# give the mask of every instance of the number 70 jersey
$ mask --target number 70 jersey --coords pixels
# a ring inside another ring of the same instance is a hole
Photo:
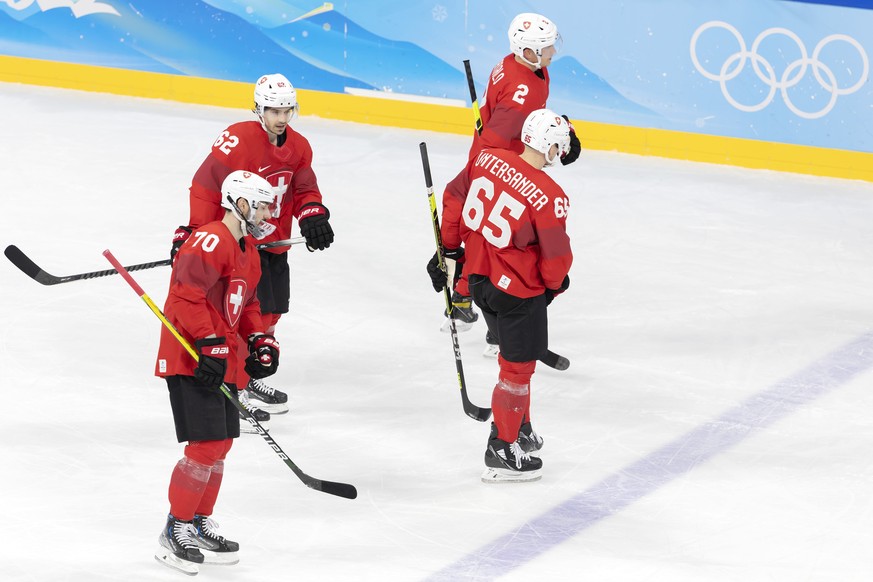
[[[515,153],[501,149],[484,149],[476,155],[460,174],[448,184],[444,193],[441,232],[443,246],[456,249],[463,242],[465,249],[464,273],[486,275],[496,287],[516,297],[527,298],[542,294],[546,288],[559,289],[572,264],[573,257],[566,227],[569,199],[561,188],[543,171],[531,166]]]

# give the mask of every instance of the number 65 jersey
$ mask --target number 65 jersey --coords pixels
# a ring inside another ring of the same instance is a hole
[[[573,258],[566,223],[569,201],[563,190],[543,171],[533,167],[512,151],[501,149],[486,149],[479,152],[458,176],[448,184],[444,193],[441,232],[444,248],[465,247],[464,273],[487,276],[496,287],[516,297],[528,298],[543,294],[546,288],[559,289],[571,266]]]

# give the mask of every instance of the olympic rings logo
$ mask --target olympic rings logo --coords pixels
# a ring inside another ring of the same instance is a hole
[[[707,79],[719,82],[725,99],[736,109],[747,112],[757,112],[771,104],[778,89],[786,105],[796,116],[807,119],[821,118],[832,110],[838,97],[856,92],[868,80],[869,66],[868,56],[859,42],[850,36],[842,34],[832,34],[822,39],[815,47],[810,58],[805,46],[796,33],[784,28],[770,28],[760,33],[749,51],[742,36],[734,26],[722,21],[710,21],[700,26],[691,37],[690,44],[691,59],[696,69]],[[857,50],[864,65],[859,80],[849,87],[841,88],[832,69],[819,60],[822,50],[831,42],[846,42]],[[737,40],[740,49],[726,59],[718,73],[707,71],[697,57],[697,43],[703,33],[711,28],[721,28],[731,33]],[[748,106],[736,100],[728,90],[727,83],[738,76],[746,68],[747,60],[751,62],[755,74],[770,90],[760,103]],[[793,41],[799,49],[800,57],[789,64],[779,78],[772,64],[758,53],[761,43],[771,35],[782,35]],[[811,67],[816,80],[823,90],[831,94],[829,100],[818,112],[808,112],[800,109],[792,102],[788,90],[799,84]]]

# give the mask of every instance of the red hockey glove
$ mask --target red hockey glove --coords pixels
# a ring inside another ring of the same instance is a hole
[[[567,165],[577,160],[581,152],[581,145],[580,141],[576,135],[574,127],[566,115],[561,115],[568,123],[570,130],[570,149],[568,153],[561,157],[561,161],[562,165]]]
[[[298,223],[302,234],[306,240],[306,246],[311,253],[316,250],[323,250],[329,247],[334,240],[334,234],[329,223],[330,214],[328,209],[321,204],[317,203],[310,203],[304,205],[298,217]]]
[[[254,336],[250,339],[248,345],[250,353],[245,362],[245,371],[251,377],[257,379],[263,378],[274,374],[278,368],[280,348],[278,343],[274,336],[265,334]]]
[[[170,255],[171,262],[173,260],[179,249],[190,236],[193,229],[188,226],[179,226],[176,230],[174,234]]]
[[[199,354],[198,364],[194,371],[194,377],[201,383],[210,388],[217,388],[223,383],[227,365],[226,361],[229,354],[229,350],[224,337],[199,339],[194,343]]]

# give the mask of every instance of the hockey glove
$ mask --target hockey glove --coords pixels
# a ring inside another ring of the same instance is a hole
[[[317,250],[323,250],[329,247],[334,240],[334,233],[328,221],[330,217],[329,209],[318,203],[310,203],[304,205],[298,218],[298,223],[300,227],[301,233],[305,238],[307,247],[310,252]]]
[[[446,287],[447,281],[447,274],[439,266],[439,259],[436,252],[427,264],[427,270],[432,282],[432,284],[436,292],[440,292]],[[450,249],[444,248],[443,250],[445,260],[457,260],[464,256],[464,248]]]
[[[273,335],[262,334],[254,336],[250,339],[248,345],[250,353],[245,362],[245,371],[251,377],[257,379],[263,378],[271,375],[275,373],[278,367],[280,349],[277,341]]]
[[[171,262],[172,261],[180,248],[190,236],[193,229],[188,226],[179,226],[176,230],[174,234],[170,255]]]
[[[199,339],[194,343],[199,354],[198,366],[194,369],[194,377],[208,388],[217,388],[223,383],[227,365],[227,358],[229,354],[229,349],[226,343],[225,337]]]
[[[570,151],[561,158],[562,165],[567,165],[572,163],[577,160],[581,152],[581,145],[580,141],[576,135],[574,127],[566,115],[561,115],[568,123],[570,130]]]
[[[557,295],[561,294],[568,289],[570,284],[570,280],[569,275],[565,275],[563,280],[559,289],[555,290],[546,288],[545,293],[547,301],[547,305],[551,303]]]

